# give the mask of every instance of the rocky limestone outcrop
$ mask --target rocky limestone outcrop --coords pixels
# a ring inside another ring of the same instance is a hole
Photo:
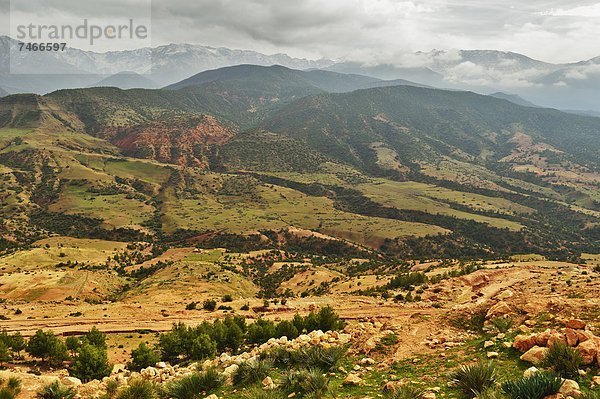
[[[319,330],[308,334],[300,335],[297,339],[289,340],[285,336],[277,339],[273,338],[250,351],[235,355],[224,353],[217,357],[200,363],[194,363],[184,367],[177,365],[173,366],[165,362],[159,362],[155,366],[142,369],[139,373],[127,370],[124,365],[114,365],[113,372],[110,377],[106,377],[101,381],[92,381],[86,384],[75,384],[82,398],[95,397],[91,393],[95,394],[105,389],[109,380],[116,380],[121,386],[126,386],[130,380],[134,380],[140,378],[162,384],[187,376],[198,370],[204,370],[215,367],[222,371],[223,374],[229,381],[241,363],[259,359],[260,355],[275,348],[284,348],[290,350],[299,350],[306,347],[315,346],[329,347],[345,345],[351,342],[351,335],[335,331],[323,332]],[[262,382],[265,387],[273,387],[272,381],[266,380]]]
[[[561,330],[549,329],[539,333],[523,334],[516,336],[513,342],[513,347],[521,352],[524,352],[520,359],[536,364],[538,364],[544,354],[544,350],[556,343],[564,343],[578,351],[582,358],[584,365],[600,365],[600,338],[594,334],[584,321],[577,319],[568,320],[565,328]]]

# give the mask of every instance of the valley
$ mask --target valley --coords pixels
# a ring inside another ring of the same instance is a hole
[[[514,104],[505,99],[331,72],[243,65],[200,73],[165,89],[92,88],[55,91],[46,95],[11,95],[0,99],[0,331],[1,378],[17,375],[24,384],[19,399],[35,398],[35,392],[53,381],[76,389],[81,398],[122,398],[139,383],[152,391],[155,399],[189,376],[223,382],[189,398],[267,398],[303,397],[423,399],[464,397],[449,375],[467,364],[493,362],[499,380],[488,393],[500,395],[500,383],[519,378],[532,364],[523,359],[519,335],[551,333],[568,343],[572,319],[585,326],[567,351],[578,351],[593,359],[577,365],[580,394],[592,395],[599,364],[587,345],[598,342],[600,257],[600,119]],[[288,393],[281,381],[311,371],[312,378],[328,386],[313,395],[297,385]],[[231,369],[262,368],[251,382]],[[33,348],[37,339],[54,345],[48,353]],[[83,367],[84,352],[96,364]],[[21,349],[17,336],[31,343]]]

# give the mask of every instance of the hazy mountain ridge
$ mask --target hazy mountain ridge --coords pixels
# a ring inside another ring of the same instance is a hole
[[[115,87],[123,89],[141,88],[150,89],[158,88],[158,84],[150,79],[134,72],[127,71],[125,72],[121,72],[103,79],[100,81],[89,86],[92,87]]]
[[[517,95],[500,92],[496,92],[496,93],[489,94],[489,96],[501,99],[504,99],[518,105],[529,107],[538,107],[537,105],[530,102]]]
[[[0,40],[0,80],[0,87],[10,93],[31,92],[43,94],[59,89],[92,86],[113,75],[126,71],[131,71],[148,78],[160,86],[171,85],[204,71],[242,64],[249,64],[266,66],[279,65],[301,70],[324,69],[342,73],[363,75],[385,80],[401,79],[423,85],[450,89],[469,90],[484,93],[500,91],[514,93],[535,104],[561,109],[590,109],[598,112],[600,81],[600,57],[573,63],[554,64],[533,59],[524,55],[512,52],[485,50],[433,51],[405,55],[395,63],[367,64],[350,60],[310,60],[293,58],[284,54],[265,55],[257,52],[186,44],[174,44],[128,51],[97,53],[69,49],[63,53],[24,54],[16,63],[39,74],[39,66],[43,64],[49,75],[8,75],[8,48],[17,42],[4,36]],[[112,83],[122,88],[130,88],[132,83],[113,79]],[[148,87],[147,82],[136,82],[136,86]]]

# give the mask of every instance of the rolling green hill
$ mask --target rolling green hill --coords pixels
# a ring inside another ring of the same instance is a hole
[[[0,211],[3,216],[0,245],[9,249],[53,233],[85,238],[172,242],[208,241],[223,246],[263,247],[287,245],[280,232],[292,229],[303,244],[293,240],[296,247],[330,248],[329,242],[381,252],[386,257],[490,257],[518,253],[539,253],[554,257],[571,257],[598,248],[600,212],[600,119],[567,114],[554,110],[525,107],[487,96],[404,85],[353,90],[362,86],[386,84],[371,78],[318,71],[302,72],[279,67],[243,66],[202,73],[168,90],[97,88],[58,91],[44,96],[22,95],[0,98]]]

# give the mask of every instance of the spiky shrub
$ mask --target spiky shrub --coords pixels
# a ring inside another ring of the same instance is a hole
[[[270,361],[273,365],[275,367],[282,369],[287,369],[293,366],[293,353],[289,350],[283,347],[278,346],[273,348],[268,351],[261,353],[261,358]]]
[[[513,380],[509,380],[502,384],[502,390],[512,399],[542,399],[547,396],[552,395],[558,392],[562,384],[562,378],[554,373],[548,372],[540,372],[526,378],[525,377]]]
[[[268,376],[272,366],[270,361],[266,360],[262,360],[247,361],[243,362],[232,376],[232,381],[234,385],[249,385],[261,381]]]
[[[297,394],[314,399],[321,399],[329,390],[329,385],[330,381],[328,377],[323,374],[322,370],[318,369],[302,369],[298,370],[289,370],[284,376],[280,386],[281,390],[287,394]]]
[[[543,367],[551,368],[558,374],[564,378],[573,379],[579,379],[579,367],[583,364],[583,360],[579,352],[562,342],[558,342],[549,347],[541,363]]]
[[[158,390],[156,386],[151,382],[146,380],[140,379],[130,381],[128,386],[121,390],[119,392],[116,397],[118,399],[158,399]]]
[[[105,392],[100,398],[103,399],[114,399],[116,396],[118,391],[119,385],[119,384],[116,380],[112,379],[107,382]]]
[[[0,399],[15,399],[21,391],[21,380],[16,377],[11,377],[7,380],[0,379]]]
[[[319,346],[311,346],[308,348],[304,348],[292,354],[292,363],[303,368],[317,368],[324,371],[328,371],[336,367],[344,357],[348,348],[345,346],[339,346],[326,348]]]
[[[413,399],[420,398],[424,393],[423,389],[413,384],[408,384],[406,385],[398,386],[391,390],[385,392],[385,399]]]
[[[170,384],[167,389],[170,396],[175,399],[197,399],[204,398],[208,394],[222,386],[225,380],[224,376],[215,369],[211,368],[204,371],[195,373],[185,377]]]
[[[36,394],[36,398],[41,399],[73,399],[77,392],[73,388],[64,386],[60,382],[56,381],[52,383],[45,386],[40,390]]]
[[[450,376],[452,381],[465,397],[473,398],[495,384],[497,380],[496,371],[491,363],[478,363],[480,364],[466,365],[461,367]]]

